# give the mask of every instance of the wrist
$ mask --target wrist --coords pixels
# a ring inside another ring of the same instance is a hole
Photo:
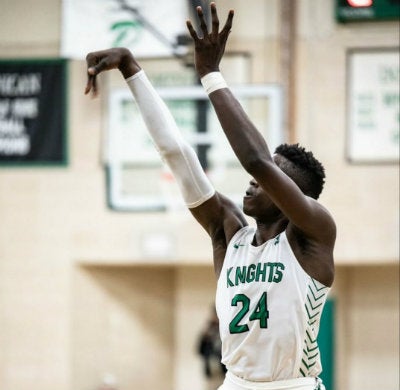
[[[125,79],[126,79],[132,76],[137,73],[141,70],[141,68],[133,56],[130,52],[130,51],[126,50],[122,55],[121,60],[118,67],[119,70],[122,74]]]
[[[208,95],[215,91],[219,89],[225,88],[229,88],[225,80],[222,75],[219,71],[213,71],[215,72],[210,72],[205,75],[200,79],[201,83],[202,84],[205,91]]]
[[[220,72],[220,71],[219,67],[218,67],[211,69],[212,68],[201,69],[197,69],[197,73],[200,80],[201,79],[207,75],[207,74],[215,72]]]

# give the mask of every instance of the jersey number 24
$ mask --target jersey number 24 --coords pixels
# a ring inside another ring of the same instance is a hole
[[[231,304],[233,306],[238,306],[239,303],[241,303],[242,307],[232,320],[229,325],[229,329],[231,334],[243,333],[248,331],[250,329],[246,323],[241,323],[243,319],[249,311],[250,305],[250,299],[244,294],[238,294],[233,297]],[[264,291],[255,308],[249,317],[249,321],[259,321],[260,328],[268,328],[268,323],[269,313],[267,307],[267,293]]]

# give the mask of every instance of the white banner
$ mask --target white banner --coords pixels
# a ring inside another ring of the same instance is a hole
[[[174,53],[174,46],[178,35],[187,33],[185,23],[189,13],[186,0],[163,1],[157,0],[63,0],[62,11],[61,57],[77,59],[84,59],[88,52],[114,47],[128,47],[136,57],[147,57],[170,56]]]
[[[351,161],[358,162],[387,162],[398,161],[399,157],[400,135],[399,130],[400,121],[399,72],[399,57],[398,48],[392,49],[355,49],[349,53],[348,64],[348,156]]]

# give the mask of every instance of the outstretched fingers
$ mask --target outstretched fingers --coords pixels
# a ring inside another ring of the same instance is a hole
[[[197,13],[200,23],[200,27],[203,33],[203,39],[207,37],[208,35],[208,28],[207,24],[205,20],[204,14],[202,9],[199,5],[196,9]]]
[[[228,36],[231,30],[233,21],[234,14],[234,10],[230,10],[225,24],[222,30],[221,31],[221,35],[226,35],[226,37]]]
[[[212,27],[211,36],[214,41],[216,41],[218,37],[219,29],[219,21],[217,13],[216,5],[215,3],[211,3],[210,7],[211,9],[212,23]]]
[[[219,21],[216,4],[213,1],[210,5],[212,21],[211,19],[212,25],[210,37],[213,42],[217,41],[219,37],[221,37],[226,40],[231,30],[234,13],[234,11],[230,10],[225,24],[223,29],[219,33]],[[203,35],[203,39],[209,37],[208,28],[204,15],[202,8],[199,5],[196,10],[200,23],[200,27],[202,31]],[[196,44],[200,39],[192,24],[189,19],[186,24],[190,34],[195,42]]]
[[[186,23],[188,30],[191,36],[196,43],[199,39],[199,38],[190,20],[187,20]]]

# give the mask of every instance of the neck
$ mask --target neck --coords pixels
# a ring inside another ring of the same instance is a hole
[[[257,228],[253,241],[253,245],[258,246],[271,239],[277,235],[285,230],[288,224],[287,218],[282,215],[279,219],[271,223],[271,222],[266,223],[262,221],[256,220]]]

